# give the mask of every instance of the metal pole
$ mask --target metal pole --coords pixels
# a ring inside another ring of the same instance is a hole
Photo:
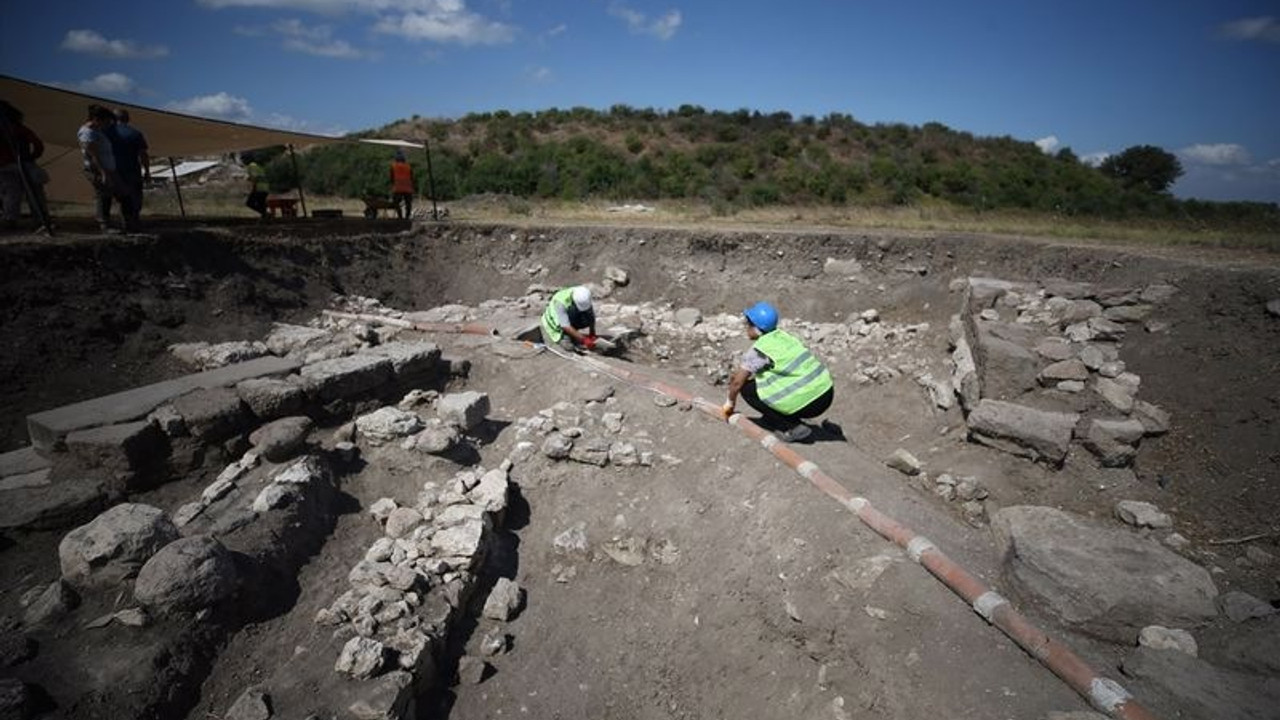
[[[184,204],[180,188],[179,180],[176,171],[176,167],[174,161],[174,157],[168,157],[174,186],[180,210],[181,217],[185,219],[186,217]]]
[[[307,210],[299,171],[293,144],[287,146],[290,155],[294,174],[294,180],[297,187],[297,191],[302,211],[302,217],[307,217]]]
[[[433,220],[438,221],[439,215],[436,200],[436,196],[430,150],[429,145],[429,140],[424,136],[423,146],[425,151],[427,164],[429,188],[433,208],[432,215]]]

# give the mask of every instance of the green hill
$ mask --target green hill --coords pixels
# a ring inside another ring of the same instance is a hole
[[[1066,148],[1050,156],[1033,144],[1008,137],[980,137],[942,125],[864,124],[845,114],[797,118],[788,113],[722,112],[686,105],[668,112],[617,105],[607,111],[581,109],[471,114],[455,120],[405,119],[354,136],[390,137],[430,142],[435,198],[445,201],[483,193],[570,200],[653,201],[676,198],[702,200],[725,214],[744,207],[806,204],[886,206],[938,202],[975,210],[1018,209],[1057,215],[1115,219],[1151,218],[1240,227],[1263,232],[1280,231],[1280,206],[1265,203],[1180,201],[1163,191],[1182,172],[1173,155],[1147,145],[1128,150],[1136,162],[1091,167]],[[311,193],[351,197],[387,193],[387,148],[342,144],[316,149],[299,157],[304,189]],[[280,158],[267,169],[277,186],[292,185],[292,167]],[[414,153],[421,193],[430,195],[422,154]]]

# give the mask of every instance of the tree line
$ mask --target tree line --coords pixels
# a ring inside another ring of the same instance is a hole
[[[1176,155],[1149,144],[1131,147],[1095,167],[1082,161],[1069,147],[1048,155],[1034,144],[1009,137],[980,137],[942,125],[865,124],[844,113],[795,117],[786,112],[710,111],[689,104],[666,112],[619,105],[603,111],[588,109],[477,113],[454,120],[405,119],[352,137],[394,137],[430,143],[434,188],[429,188],[423,153],[412,153],[420,192],[444,201],[488,192],[532,199],[660,201],[666,199],[697,199],[727,213],[742,207],[802,204],[909,205],[936,200],[976,211],[1016,209],[1070,216],[1109,218],[1163,218],[1280,228],[1280,208],[1271,203],[1180,201],[1167,192],[1183,171]],[[353,197],[387,194],[389,149],[352,143],[320,147],[297,156],[303,188],[309,193]],[[268,178],[280,190],[295,185],[290,158],[281,155],[267,164]]]

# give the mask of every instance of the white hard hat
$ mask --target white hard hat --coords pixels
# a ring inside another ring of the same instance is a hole
[[[592,305],[592,300],[589,288],[582,286],[577,286],[573,288],[572,297],[575,307],[580,311],[585,311],[591,309]]]

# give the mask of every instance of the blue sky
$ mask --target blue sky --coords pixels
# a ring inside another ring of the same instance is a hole
[[[1181,196],[1280,202],[1280,3],[1238,0],[1115,0],[958,2],[942,0],[796,0],[792,2],[673,0],[124,0],[109,3],[45,0],[12,4],[0,29],[0,72],[115,99],[227,119],[325,133],[365,129],[413,115],[454,118],[469,112],[626,105],[670,110],[686,103],[721,110],[787,111],[797,116],[845,112],[864,122],[940,123],[980,135],[1008,135],[1094,159],[1142,143],[1176,151],[1188,172],[1174,189]]]

